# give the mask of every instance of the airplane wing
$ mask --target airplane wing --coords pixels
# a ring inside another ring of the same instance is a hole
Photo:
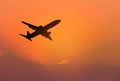
[[[45,29],[47,30],[58,24],[61,20],[55,20],[50,23],[44,26]]]
[[[30,29],[31,28],[35,30],[37,27],[33,25],[26,22],[22,21],[22,23],[28,25]]]
[[[40,34],[43,36],[47,38],[52,41],[52,39],[50,35],[48,34],[42,33],[44,34]]]

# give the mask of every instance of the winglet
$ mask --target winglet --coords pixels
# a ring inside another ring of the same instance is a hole
[[[20,22],[26,24],[26,22],[22,21]]]

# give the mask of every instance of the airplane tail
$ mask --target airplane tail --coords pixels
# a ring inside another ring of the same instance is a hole
[[[30,37],[27,37],[31,34],[27,31],[27,35],[19,34],[20,35],[31,41],[32,41]]]

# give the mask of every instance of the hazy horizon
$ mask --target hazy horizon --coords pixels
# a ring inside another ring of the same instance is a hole
[[[31,0],[27,1],[23,0],[2,0],[0,4],[0,22],[1,20],[0,29],[0,81],[11,81],[9,80],[16,81],[119,81],[120,69],[120,62],[119,64],[120,58],[120,9],[119,0],[71,0],[67,1],[63,0]],[[33,30],[29,28],[25,25],[20,22],[25,21],[37,26],[41,25],[45,25],[56,19],[60,19],[61,23],[47,31],[51,31],[51,36],[54,41],[50,41],[42,36],[38,36],[32,39],[32,42],[23,38],[18,34],[26,34],[26,30],[27,31],[33,32]]]

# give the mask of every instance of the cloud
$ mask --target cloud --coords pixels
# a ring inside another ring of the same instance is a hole
[[[5,54],[4,56],[0,58],[0,81],[31,81],[36,80],[34,81],[44,80],[47,78],[44,78],[48,76],[48,72],[46,75],[46,70],[44,65],[40,64],[35,64],[26,59],[21,58],[9,53],[10,54]]]
[[[1,49],[0,52],[0,57],[3,56],[4,53]]]
[[[70,65],[72,64],[70,63],[64,64],[60,64],[52,66],[48,69],[44,65],[36,63],[34,63],[26,59],[19,57],[14,54],[6,52],[1,58],[0,56],[0,81],[119,81],[120,79],[119,74],[120,76],[120,70],[119,66],[105,65],[101,65],[94,63],[88,64],[87,66],[83,66],[78,62],[77,61],[75,66]]]

